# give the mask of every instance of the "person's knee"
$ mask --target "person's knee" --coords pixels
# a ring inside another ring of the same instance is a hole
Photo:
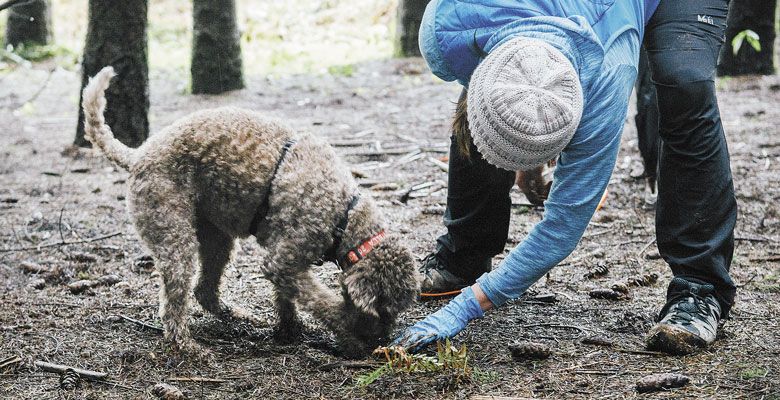
[[[716,128],[719,123],[719,115],[714,83],[707,80],[692,80],[680,79],[674,81],[674,85],[657,85],[659,122],[660,126],[659,132],[662,139],[669,144],[680,141],[688,143],[691,139],[689,135],[696,135],[703,139],[708,136],[714,138],[721,130]]]

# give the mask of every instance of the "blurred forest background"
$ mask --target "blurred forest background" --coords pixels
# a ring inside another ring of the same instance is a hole
[[[398,0],[297,0],[293,1],[265,0],[237,0],[236,5],[245,72],[250,75],[261,74],[328,73],[329,66],[335,72],[348,73],[348,68],[337,67],[372,59],[392,57],[394,50],[393,41]],[[153,0],[148,3],[149,64],[151,68],[188,73],[192,41],[192,1]],[[88,19],[88,0],[55,0],[50,3],[53,16],[51,44],[41,48],[18,52],[20,56],[34,60],[53,55],[57,62],[65,68],[75,68],[84,48]],[[7,17],[0,14],[0,42],[5,43]],[[0,71],[15,67],[9,60],[0,60]]]

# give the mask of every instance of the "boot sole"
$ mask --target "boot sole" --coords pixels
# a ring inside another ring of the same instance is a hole
[[[647,350],[658,351],[674,355],[685,355],[693,353],[707,347],[708,343],[701,338],[685,330],[668,325],[657,325],[650,330],[646,342]]]

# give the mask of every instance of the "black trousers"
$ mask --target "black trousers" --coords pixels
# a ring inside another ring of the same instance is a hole
[[[637,79],[635,87],[637,111],[634,119],[638,138],[638,145],[644,168],[643,176],[647,179],[650,186],[654,186],[657,181],[658,171],[658,160],[660,148],[659,121],[657,98],[656,90],[651,78],[650,68],[646,48],[642,46],[640,54]]]
[[[660,147],[658,165],[658,197],[656,209],[656,233],[659,251],[676,276],[698,283],[709,283],[715,285],[717,297],[726,315],[733,302],[736,287],[728,274],[735,244],[733,235],[737,212],[727,146],[720,118],[715,91],[714,72],[725,29],[728,0],[663,0],[647,25],[644,44],[657,100],[657,117],[649,115],[645,118],[657,118]],[[511,203],[509,196],[515,174],[494,167],[483,160],[473,146],[471,159],[462,157],[453,143],[450,151],[449,188],[447,209],[444,220],[448,232],[437,239],[437,255],[447,263],[449,271],[469,281],[480,275],[485,261],[503,250],[507,238]]]

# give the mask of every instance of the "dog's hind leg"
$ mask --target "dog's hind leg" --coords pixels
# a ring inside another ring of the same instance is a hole
[[[158,177],[153,181],[139,181],[131,182],[130,203],[137,230],[154,257],[156,267],[162,280],[160,291],[160,315],[163,325],[164,335],[175,351],[182,351],[195,354],[198,348],[193,341],[187,324],[194,266],[197,252],[197,241],[194,223],[194,208],[192,198],[179,184]]]
[[[196,223],[199,246],[200,265],[201,267],[198,282],[195,288],[195,297],[203,308],[225,322],[244,322],[252,324],[259,324],[259,320],[250,314],[221,300],[219,290],[221,277],[230,260],[235,239],[204,218],[199,216]]]

